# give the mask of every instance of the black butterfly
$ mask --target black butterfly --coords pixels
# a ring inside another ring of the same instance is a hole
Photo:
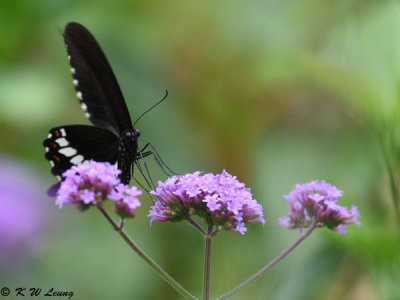
[[[139,130],[133,128],[130,116],[121,91],[114,74],[103,52],[93,36],[85,27],[77,23],[68,23],[64,33],[64,39],[77,96],[86,116],[96,126],[76,125],[69,125],[52,128],[47,138],[43,143],[46,149],[45,157],[49,160],[52,166],[51,172],[61,181],[62,173],[78,162],[91,159],[102,162],[118,163],[118,167],[122,172],[120,178],[123,183],[128,184],[133,173],[133,163],[140,158],[153,153],[149,151],[144,153],[138,150],[138,138],[140,134]],[[55,196],[60,186],[60,182],[51,187],[47,193],[51,196]]]

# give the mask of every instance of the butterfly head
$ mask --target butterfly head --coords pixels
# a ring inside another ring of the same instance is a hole
[[[128,130],[123,133],[123,137],[124,136],[128,138],[132,137],[136,140],[140,135],[140,131],[137,129],[133,129],[135,130]]]
[[[132,130],[128,130],[123,133],[121,137],[121,142],[123,146],[124,150],[125,149],[130,153],[134,155],[136,155],[137,150],[138,146],[137,139],[138,139],[140,135],[140,131],[136,129]]]

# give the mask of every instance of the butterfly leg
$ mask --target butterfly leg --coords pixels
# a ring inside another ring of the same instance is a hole
[[[143,170],[139,163],[136,160],[135,164],[140,173],[143,178],[148,189],[152,189],[152,185],[145,175]],[[135,177],[134,176],[134,180],[144,189],[145,189],[144,184],[141,184],[139,180]],[[147,188],[146,191],[147,193]]]
[[[164,174],[169,177],[174,176],[172,175],[166,170],[165,169],[163,165],[158,159],[152,151],[147,151],[143,153],[142,153],[144,158],[145,157],[152,155],[153,157],[153,158]]]
[[[152,155],[157,164],[158,164],[164,173],[168,176],[175,175],[179,175],[179,174],[175,172],[167,166],[158,153],[155,148],[151,143],[147,143],[142,149],[140,152],[143,152],[143,158],[149,155]],[[152,149],[149,151],[144,152],[149,146]],[[165,171],[164,167],[168,170],[171,174]]]
[[[148,185],[151,189],[154,189],[155,187],[153,180],[151,176],[144,158],[145,157],[150,154],[145,155],[140,151],[138,151],[134,161],[142,176],[145,180]],[[143,163],[144,169],[142,167],[139,163],[140,160]]]
[[[140,164],[139,167],[137,162],[135,162],[135,166],[136,164],[142,176],[146,182],[149,188],[147,188],[134,176],[132,176],[134,181],[148,194],[150,199],[151,199],[153,203],[154,205],[154,201],[151,194],[150,195],[150,190],[153,189],[150,184],[146,177],[144,175],[142,170],[141,169]]]

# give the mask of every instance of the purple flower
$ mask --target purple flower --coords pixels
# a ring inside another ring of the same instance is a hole
[[[96,162],[92,160],[87,163],[80,163],[73,165],[70,169],[63,173],[65,179],[62,183],[57,195],[56,203],[61,209],[65,203],[75,204],[81,211],[86,209],[93,205],[98,205],[108,198],[114,200],[116,204],[115,211],[120,215],[124,217],[131,217],[135,216],[135,209],[141,204],[137,196],[143,193],[133,186],[130,189],[127,185],[121,184],[117,176],[122,172],[108,162]]]
[[[265,223],[262,206],[253,199],[250,190],[246,188],[244,184],[239,182],[236,177],[229,174],[224,170],[221,174],[214,175],[210,173],[202,175],[200,172],[196,172],[180,176],[169,177],[165,182],[158,182],[158,186],[155,191],[149,192],[158,197],[158,201],[151,208],[148,216],[150,217],[151,223],[155,220],[163,222],[168,221],[174,222],[184,220],[185,216],[198,215],[219,228],[234,232],[237,231],[243,234],[248,230],[244,225],[257,222]]]
[[[37,250],[39,250],[41,243],[41,236],[49,224],[48,205],[43,196],[44,185],[40,181],[35,170],[30,168],[28,164],[4,155],[0,152],[0,249],[0,265],[3,270],[17,270],[21,271],[27,265],[26,260]]]
[[[138,190],[136,186],[133,186],[129,189],[128,186],[123,184],[118,184],[114,189],[108,197],[116,202],[115,209],[114,209],[117,214],[124,218],[135,217],[136,213],[135,209],[141,205],[141,203],[137,197],[142,194],[142,191]]]
[[[356,206],[353,205],[351,209],[341,206],[337,204],[338,198],[343,195],[343,191],[339,190],[323,180],[320,182],[316,180],[303,184],[296,184],[295,189],[288,194],[283,196],[289,201],[289,215],[279,219],[279,224],[291,229],[308,227],[313,224],[317,227],[321,227],[326,226],[331,229],[336,231],[340,234],[346,233],[345,229],[346,225],[354,223],[359,226],[360,222],[358,221],[359,213]]]

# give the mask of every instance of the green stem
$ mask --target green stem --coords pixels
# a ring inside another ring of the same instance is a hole
[[[203,236],[206,236],[206,233],[202,227],[192,219],[190,215],[186,214],[185,213],[185,217],[188,222],[193,226],[194,226],[197,231]]]
[[[316,227],[312,226],[306,232],[301,234],[299,238],[290,246],[274,259],[245,281],[233,289],[217,299],[218,300],[222,300],[227,298],[231,296],[239,291],[256,279],[282,259],[285,257],[294,249],[309,235],[310,235],[315,228]]]
[[[121,236],[130,247],[145,261],[149,264],[151,268],[159,274],[166,282],[183,296],[188,299],[197,299],[185,289],[176,281],[164,270],[158,265],[138,247],[134,242],[127,234],[111,217],[102,207],[98,207],[101,212],[112,226]]]
[[[209,223],[207,233],[205,241],[205,256],[204,271],[203,292],[203,299],[205,300],[209,300],[210,282],[210,272],[211,252],[211,248],[212,236],[211,236],[213,225]]]
[[[391,193],[393,203],[398,224],[400,227],[400,211],[398,201],[399,203],[399,196],[397,184],[398,180],[397,179],[396,173],[397,169],[395,169],[392,165],[391,159],[389,158],[393,156],[389,148],[388,150],[384,141],[383,133],[378,133],[378,140],[382,150],[385,163],[386,167],[389,177]],[[391,139],[391,137],[388,138]]]

